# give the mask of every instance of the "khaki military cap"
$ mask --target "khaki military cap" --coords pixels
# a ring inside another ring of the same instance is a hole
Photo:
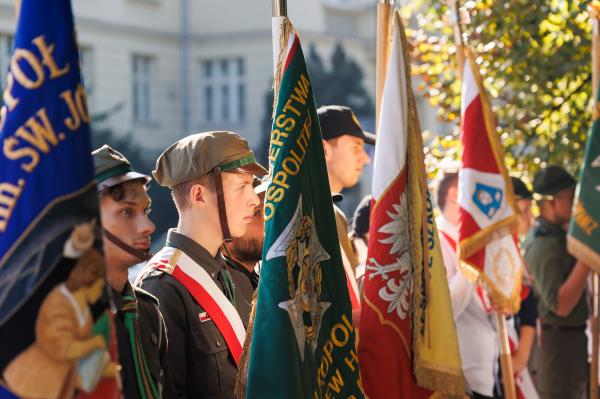
[[[92,153],[95,169],[95,176],[99,190],[115,186],[130,180],[143,179],[146,184],[151,180],[150,176],[134,171],[129,161],[122,154],[105,144],[105,145],[93,151]]]
[[[164,151],[157,160],[156,167],[152,173],[157,182],[162,186],[173,187],[181,183],[206,175],[218,167],[223,171],[233,171],[241,173],[247,173],[260,176],[267,174],[267,170],[257,163],[253,151],[249,149],[247,141],[235,133],[222,131],[193,134],[179,140]]]

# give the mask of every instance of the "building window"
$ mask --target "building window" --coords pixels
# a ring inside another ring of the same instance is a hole
[[[87,97],[91,98],[94,88],[94,77],[93,68],[94,66],[92,49],[88,47],[80,47],[79,49],[80,65],[83,82],[86,90]]]
[[[133,118],[135,122],[154,122],[154,98],[152,85],[155,65],[155,61],[153,57],[140,55],[134,55],[132,59],[133,91],[132,95],[133,99]]]
[[[199,101],[200,105],[199,114],[201,123],[230,122],[244,122],[246,110],[245,99],[246,95],[245,78],[245,61],[241,58],[229,58],[231,59],[208,60],[202,61],[200,65],[200,80]]]
[[[6,77],[9,69],[12,52],[13,42],[14,36],[7,34],[0,34],[0,98],[2,95],[6,82]]]

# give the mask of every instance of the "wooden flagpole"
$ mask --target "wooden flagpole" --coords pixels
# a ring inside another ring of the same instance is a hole
[[[599,399],[598,385],[599,361],[600,334],[599,311],[599,295],[600,277],[598,272],[594,271],[592,275],[592,312],[591,325],[592,345],[590,375],[590,399]],[[597,8],[590,5],[588,7],[592,20],[592,27],[593,31],[592,38],[592,96],[593,100],[592,123],[600,116],[597,98],[598,94],[598,87],[600,76],[600,22]]]
[[[517,399],[514,372],[512,363],[512,359],[505,316],[501,311],[495,311],[496,321],[500,350],[500,361],[503,381],[504,395],[505,399]],[[462,79],[463,72],[466,59],[465,54],[465,45],[460,24],[461,18],[458,0],[448,0],[447,3],[450,9],[450,21],[453,25],[456,44],[456,55],[458,76]]]
[[[599,282],[600,280],[598,272],[593,272],[592,277],[593,280],[592,285],[592,296],[593,312],[591,322],[592,344],[590,375],[590,399],[598,399],[598,388],[599,346],[600,342],[599,337]],[[594,24],[597,24],[597,19]]]
[[[380,109],[387,70],[391,40],[391,32],[393,5],[393,0],[378,0],[377,7],[377,32],[376,55],[376,126],[379,126]]]

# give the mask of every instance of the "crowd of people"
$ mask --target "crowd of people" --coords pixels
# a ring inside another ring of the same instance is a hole
[[[248,326],[254,293],[259,284],[263,236],[263,205],[267,182],[267,170],[257,162],[246,140],[233,132],[206,132],[185,137],[167,148],[158,158],[153,175],[155,182],[170,189],[179,217],[176,227],[169,231],[164,248],[151,258],[149,252],[151,235],[154,231],[147,188],[152,178],[134,171],[125,156],[107,145],[93,152],[99,192],[108,283],[119,308],[116,319],[119,352],[131,355],[122,358],[121,379],[126,398],[145,397],[233,398],[238,366],[225,327]],[[512,366],[517,379],[525,379],[533,393],[543,398],[580,398],[585,396],[588,379],[588,362],[586,326],[589,315],[586,292],[589,269],[569,255],[566,248],[566,227],[571,217],[576,181],[561,167],[549,166],[540,170],[534,178],[532,192],[518,177],[511,178],[520,213],[519,236],[526,265],[520,312],[507,316],[513,339]],[[460,347],[461,358],[469,396],[475,398],[503,397],[500,377],[498,333],[493,313],[496,309],[483,289],[460,273],[456,252],[459,207],[458,170],[445,170],[437,185],[438,227]],[[342,199],[341,192],[357,184],[363,169],[370,161],[364,145],[375,145],[375,137],[364,131],[351,110],[340,105],[318,108],[329,183],[334,204]],[[369,236],[370,200],[368,196],[360,202],[350,223],[339,207],[334,206],[340,246],[361,291]],[[137,322],[132,329],[125,321],[132,300],[137,306]],[[147,262],[133,284],[128,279],[128,268],[141,262]],[[202,270],[200,289],[184,277],[190,270]],[[206,309],[208,303],[219,306],[225,322]],[[539,209],[539,216],[533,220],[532,203]],[[209,303],[202,292],[209,292]]]

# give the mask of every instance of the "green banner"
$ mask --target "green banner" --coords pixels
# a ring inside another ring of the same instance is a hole
[[[570,226],[568,238],[568,250],[576,257],[597,272],[600,272],[600,144],[600,97],[597,97],[593,114],[594,120],[587,142],[584,161],[580,176],[572,220]]]
[[[341,257],[319,125],[311,85],[304,58],[297,35],[292,31],[289,38],[273,122],[270,149],[270,180],[265,203],[265,238],[261,273],[247,376],[246,398],[363,398],[349,295]]]

